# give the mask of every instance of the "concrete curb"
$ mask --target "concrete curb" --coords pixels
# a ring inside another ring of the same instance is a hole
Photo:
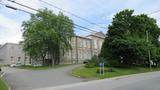
[[[134,76],[146,74],[152,74],[150,73],[160,72],[160,71],[152,71],[150,72],[145,72],[133,74],[125,75],[119,76],[108,78],[103,78],[106,79],[111,79],[115,80],[125,78]]]
[[[11,88],[7,82],[6,81],[4,82],[5,84],[8,88],[8,90],[11,90]],[[3,77],[5,74],[3,71],[2,74],[1,73],[0,78],[4,78]]]

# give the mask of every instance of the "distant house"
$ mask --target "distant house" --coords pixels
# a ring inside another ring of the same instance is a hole
[[[7,43],[5,44],[4,45],[0,47],[0,64],[6,64],[4,65],[9,64],[13,64],[20,63],[24,64],[26,60],[27,62],[29,58],[25,56],[25,54],[22,49],[22,46],[18,44],[11,43]]]
[[[70,42],[72,47],[72,50],[70,50],[63,55],[61,55],[60,62],[63,63],[71,63],[69,64],[78,63],[82,63],[84,60],[91,59],[92,56],[94,55],[98,55],[100,53],[101,47],[105,37],[105,33],[104,35],[102,32],[99,32],[92,34],[85,37],[79,36],[73,37]],[[29,56],[27,56],[23,50],[21,45],[12,43],[6,43],[0,47],[0,64],[11,64],[15,63],[28,64],[42,64],[42,61],[38,62],[30,59]],[[47,57],[46,58],[47,60]]]

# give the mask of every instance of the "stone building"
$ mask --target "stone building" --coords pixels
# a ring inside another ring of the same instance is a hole
[[[72,50],[71,50],[65,54],[61,61],[64,63],[83,63],[84,60],[91,59],[92,56],[94,55],[98,55],[100,53],[102,44],[104,40],[105,36],[106,35],[101,32],[97,32],[97,33],[92,34],[85,37],[79,36],[75,36],[77,37],[72,38],[71,42],[72,48]]]
[[[23,64],[26,63],[30,63],[28,62],[29,60],[28,61],[29,57],[25,56],[25,54],[22,50],[22,46],[18,44],[11,43],[7,43],[3,45],[0,47],[0,64],[5,64],[3,65],[12,64],[19,63]]]
[[[67,52],[63,55],[61,57],[61,63],[67,63],[71,64],[78,63],[83,63],[84,60],[91,59],[92,56],[94,55],[98,55],[100,52],[103,41],[105,37],[105,36],[102,32],[98,32],[93,34],[92,34],[85,37],[79,36],[73,37],[70,42],[72,46],[72,50],[71,50]],[[39,66],[41,62],[34,62],[27,56],[25,54],[22,49],[22,46],[18,44],[9,43],[5,43],[7,44],[1,46],[0,49],[0,64],[11,64],[15,63],[28,64],[39,64]]]

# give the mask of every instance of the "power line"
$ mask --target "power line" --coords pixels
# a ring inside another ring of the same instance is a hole
[[[156,10],[158,11],[154,11],[148,14],[149,15],[156,14],[154,13],[159,13],[160,11],[160,10]]]
[[[84,31],[89,33],[93,33],[90,31],[88,31],[84,29],[77,27],[73,27],[82,31]]]
[[[8,1],[19,5],[27,8],[35,11],[39,11],[38,10],[28,6],[17,2],[13,0],[6,0]]]
[[[22,9],[18,9],[9,5],[8,5],[1,3],[0,4],[6,7],[11,9],[16,10],[22,11],[27,13],[31,14],[33,14],[29,12]]]
[[[20,3],[16,2],[12,0],[6,0],[11,2],[19,5],[32,10],[35,11],[39,12],[39,10],[33,8]],[[83,26],[73,23],[73,25],[75,25],[76,26],[84,29],[92,32],[98,32],[96,31]],[[72,23],[67,21],[63,19],[61,20],[66,21],[64,22],[68,23],[72,24]]]
[[[57,9],[67,13],[71,15],[84,21],[89,23],[90,24],[95,25],[103,29],[106,29],[106,27],[103,27],[97,24],[86,19],[82,17],[71,12],[65,10],[54,5],[50,3],[43,0],[39,0],[39,1],[44,3]]]
[[[6,7],[11,9],[16,10],[22,11],[30,14],[34,14],[27,11],[23,10],[22,10],[11,6],[3,4],[4,3],[0,3],[2,5],[6,6]],[[93,32],[86,30],[79,27],[74,26],[74,28],[78,29],[79,30],[91,33]],[[68,24],[68,23],[67,22],[67,24]]]
[[[83,26],[73,23],[67,21],[63,19],[61,19],[67,23],[72,24],[80,28],[86,29],[82,31],[84,31],[89,30],[87,31],[94,32],[98,32],[96,31]],[[39,12],[39,10],[33,8],[25,5],[11,0],[6,0],[11,2],[17,4],[26,8],[28,8],[35,11]],[[4,5],[7,7],[15,10],[19,10],[22,11],[21,9],[16,8],[9,6]],[[29,13],[29,14],[33,14],[24,10],[23,11]]]

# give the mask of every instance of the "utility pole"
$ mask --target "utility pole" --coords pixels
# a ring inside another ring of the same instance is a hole
[[[76,43],[75,46],[76,44],[75,48],[76,46],[76,60],[77,58],[76,64],[80,63],[77,61],[79,61],[79,57],[78,53],[79,55],[78,50],[78,36],[76,36],[76,41],[75,39]]]
[[[150,50],[148,50],[148,54],[149,64],[150,72],[152,67],[151,64],[151,55]],[[147,42],[149,42],[149,33],[147,29],[146,34],[147,38]]]

